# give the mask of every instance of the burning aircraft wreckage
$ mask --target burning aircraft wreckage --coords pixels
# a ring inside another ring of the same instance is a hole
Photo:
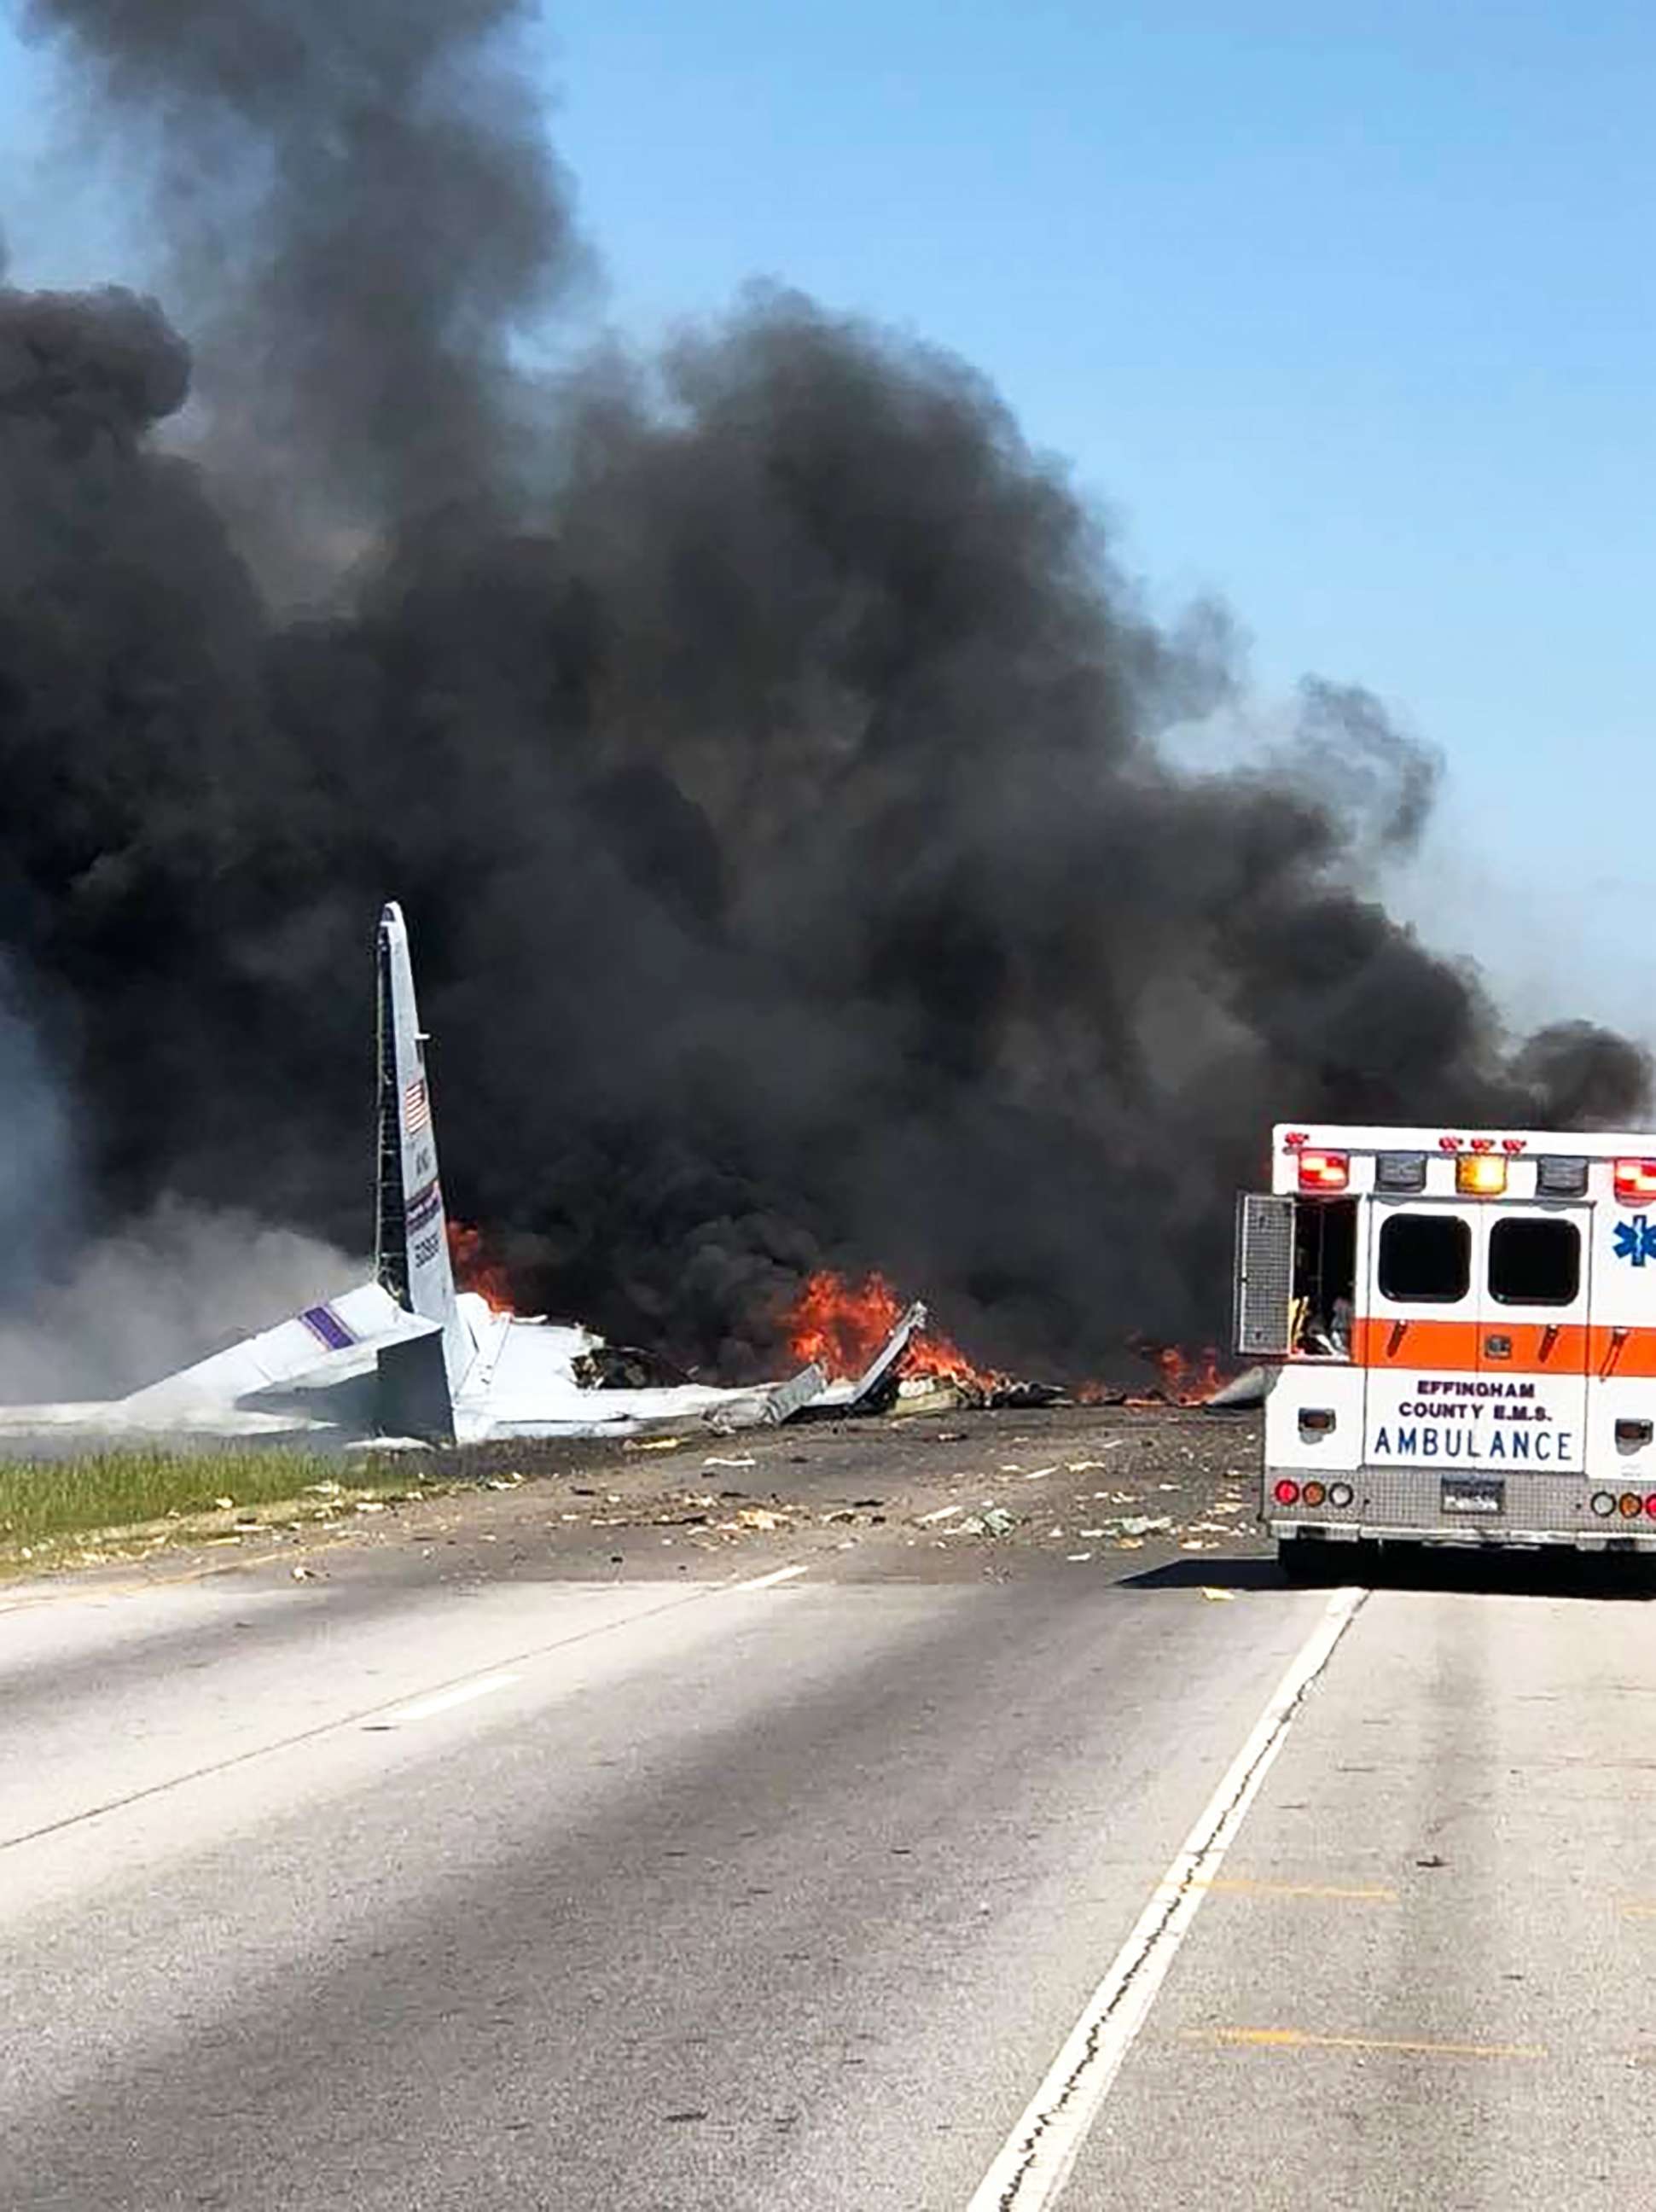
[[[923,1344],[925,1384],[953,1387],[981,1402],[1035,1402],[1058,1393],[980,1376],[947,1341],[926,1337],[924,1305],[901,1307],[877,1277],[859,1296],[829,1299],[836,1278],[816,1278],[801,1299],[792,1340],[804,1363],[786,1378],[743,1388],[694,1382],[614,1383],[651,1365],[642,1355],[616,1354],[586,1328],[502,1310],[486,1296],[458,1288],[406,925],[397,904],[384,908],[378,934],[379,1069],[375,1276],[117,1401],[0,1407],[0,1433],[137,1436],[394,1437],[467,1443],[516,1437],[628,1436],[661,1424],[701,1423],[716,1433],[799,1419],[883,1411],[896,1401],[907,1355]]]
[[[742,1387],[636,1378],[664,1367],[645,1354],[616,1351],[586,1327],[507,1311],[490,1297],[457,1286],[454,1259],[473,1239],[446,1218],[407,928],[398,904],[385,906],[378,930],[378,1161],[375,1276],[118,1400],[0,1407],[0,1435],[146,1436],[479,1443],[517,1437],[627,1437],[657,1427],[698,1423],[714,1434],[789,1421],[951,1405],[1018,1407],[1070,1401],[1059,1387],[984,1372],[929,1326],[924,1304],[903,1304],[877,1274],[857,1288],[827,1273],[808,1281],[791,1316],[790,1346],[803,1364],[783,1379]],[[1249,1377],[1223,1391],[1210,1363],[1199,1375],[1161,1352],[1162,1381],[1148,1401],[1253,1402]],[[1078,1393],[1121,1401],[1123,1391]]]

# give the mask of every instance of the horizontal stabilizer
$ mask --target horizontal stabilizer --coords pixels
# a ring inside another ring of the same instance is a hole
[[[434,1325],[409,1314],[376,1283],[366,1283],[303,1311],[112,1403],[105,1411],[111,1425],[165,1432],[187,1419],[271,1395],[325,1391],[374,1369],[378,1346],[398,1337],[430,1334]]]

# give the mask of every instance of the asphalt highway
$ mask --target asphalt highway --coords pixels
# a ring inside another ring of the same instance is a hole
[[[445,1540],[337,1542],[297,1577],[285,1553],[197,1557],[13,1586],[0,1595],[1,2203],[9,2208],[400,2208],[622,2212],[852,2208],[1647,2205],[1653,2196],[1643,2100],[1655,2059],[1656,1615],[1613,1585],[1444,1574],[1373,1590],[1289,1589],[1245,1533],[1225,1543],[1158,1530],[1146,1551],[1088,1548],[1071,1507],[1100,1515],[1098,1460],[1126,1486],[1136,1447],[1071,1419],[996,1462],[1005,1483],[1082,1468],[1055,1520],[949,1546],[945,1472],[916,1477],[908,1440],[863,1432],[856,1480],[885,1469],[879,1526],[776,1508],[759,1541],[696,1551],[643,1517],[594,1565],[589,1532],[561,1523],[549,1488],[449,1508]],[[1190,1480],[1226,1504],[1229,1443]]]

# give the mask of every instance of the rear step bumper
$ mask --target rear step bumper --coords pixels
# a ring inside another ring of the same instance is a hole
[[[1619,1528],[1609,1534],[1594,1531],[1526,1530],[1481,1524],[1474,1526],[1457,1524],[1418,1527],[1348,1522],[1327,1524],[1273,1515],[1264,1522],[1270,1536],[1277,1541],[1296,1539],[1333,1546],[1368,1542],[1422,1544],[1471,1550],[1516,1549],[1572,1549],[1586,1553],[1656,1553],[1656,1530],[1635,1533]]]

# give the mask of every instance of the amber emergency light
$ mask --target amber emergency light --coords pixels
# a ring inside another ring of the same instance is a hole
[[[1456,1189],[1459,1194],[1476,1196],[1495,1196],[1503,1194],[1507,1187],[1507,1166],[1505,1158],[1497,1154],[1461,1153],[1456,1157]]]

